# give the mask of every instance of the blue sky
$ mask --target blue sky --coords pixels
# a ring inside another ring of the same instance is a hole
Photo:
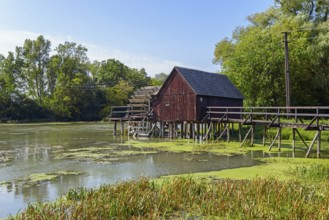
[[[51,41],[53,50],[60,43],[67,41],[72,41],[87,47],[90,60],[103,60],[114,58],[133,68],[145,68],[150,76],[162,72],[168,73],[175,65],[215,72],[219,70],[220,66],[212,64],[213,54],[216,43],[226,37],[230,37],[236,26],[248,26],[247,16],[255,13],[264,11],[275,4],[273,0],[165,0],[0,0],[0,53],[6,56],[8,51],[14,51],[15,46],[22,46],[26,38],[34,39],[41,34]]]

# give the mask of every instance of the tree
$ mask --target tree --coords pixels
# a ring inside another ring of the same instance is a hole
[[[50,108],[55,114],[57,118],[69,120],[82,120],[85,108],[89,101],[93,99],[90,91],[85,88],[91,83],[91,79],[88,74],[88,58],[86,54],[87,50],[86,48],[80,45],[76,45],[76,43],[66,42],[64,44],[60,44],[56,49],[58,54],[51,58],[51,70],[49,73],[49,77],[56,78],[56,84],[49,104]]]
[[[24,46],[21,48],[25,66],[24,71],[25,78],[27,82],[28,88],[28,95],[39,102],[41,104],[46,93],[46,87],[48,86],[47,79],[46,75],[47,67],[49,60],[50,47],[51,45],[50,41],[45,39],[41,34],[36,40],[32,40],[28,39],[24,41]]]
[[[155,86],[160,86],[164,83],[168,76],[168,74],[162,73],[158,73],[160,74],[155,74],[155,75],[152,79],[151,78],[152,82],[151,84]]]
[[[226,74],[232,80],[245,96],[245,105],[268,105],[272,106],[285,104],[284,52],[282,32],[289,31],[289,53],[291,84],[291,105],[329,105],[329,81],[328,72],[329,46],[328,42],[329,36],[327,32],[328,26],[325,13],[320,13],[316,11],[316,7],[320,8],[320,1],[307,1],[297,0],[295,1],[276,1],[279,6],[268,9],[267,11],[249,16],[250,25],[246,27],[239,27],[234,32],[231,39],[225,38],[217,44],[214,54],[214,63],[220,64],[222,73]],[[312,2],[315,6],[315,9],[311,10]]]
[[[90,65],[91,74],[96,85],[98,89],[98,97],[105,97],[105,102],[98,103],[103,106],[100,114],[104,117],[110,113],[110,107],[116,105],[123,105],[127,104],[129,98],[132,94],[135,89],[145,86],[150,85],[151,81],[150,77],[147,76],[145,69],[141,69],[141,70],[130,68],[119,61],[114,59],[110,59],[101,62],[97,62],[97,61]]]

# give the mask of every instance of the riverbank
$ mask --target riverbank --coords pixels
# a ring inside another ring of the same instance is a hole
[[[284,218],[288,219],[305,218],[309,219],[316,218],[329,218],[329,214],[327,205],[329,201],[328,185],[329,173],[329,161],[321,159],[287,157],[291,152],[288,140],[283,146],[281,153],[274,147],[270,153],[267,148],[257,144],[252,147],[248,146],[240,147],[238,142],[227,143],[223,142],[216,143],[210,142],[196,142],[192,140],[167,140],[167,141],[152,139],[152,141],[128,141],[121,144],[133,148],[138,148],[143,151],[189,152],[193,155],[206,152],[222,155],[245,155],[250,151],[256,153],[261,151],[268,156],[256,159],[262,163],[255,166],[215,171],[166,176],[152,180],[144,178],[101,187],[96,189],[81,188],[73,190],[53,203],[40,203],[31,205],[21,214],[10,219],[41,218],[46,215],[48,219],[65,218],[69,219],[84,218],[92,219],[107,218],[115,216],[119,219],[135,218],[146,219],[171,218],[184,219],[196,217],[201,218],[209,217],[254,219],[259,218]],[[305,148],[299,147],[296,152],[304,152]]]
[[[9,219],[107,219],[115,217],[117,219],[192,219],[196,218],[229,219],[329,219],[328,207],[329,199],[328,184],[320,189],[314,185],[308,186],[294,181],[284,182],[272,178],[268,179],[238,180],[224,179],[216,181],[197,181],[190,177],[174,177],[159,184],[154,180],[142,179],[124,182],[114,185],[103,186],[96,190],[83,188],[72,190],[66,195],[52,203],[30,205],[26,211],[19,215]]]

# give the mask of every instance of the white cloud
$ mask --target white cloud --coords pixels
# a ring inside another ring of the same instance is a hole
[[[36,39],[39,35],[43,35],[45,38],[50,40],[52,44],[52,49],[61,43],[68,41],[75,42],[84,46],[88,49],[88,56],[90,60],[97,60],[99,61],[113,58],[118,60],[128,66],[132,68],[136,68],[138,69],[145,68],[147,73],[151,76],[154,76],[155,74],[163,72],[169,74],[174,66],[189,66],[181,62],[164,59],[154,56],[142,54],[131,53],[126,51],[122,51],[117,49],[107,49],[99,45],[79,41],[70,36],[50,35],[25,31],[11,30],[0,30],[0,54],[6,55],[10,51],[15,51],[15,46],[23,46],[25,39]]]

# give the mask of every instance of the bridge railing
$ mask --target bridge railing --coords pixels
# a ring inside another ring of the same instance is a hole
[[[329,119],[329,106],[304,106],[282,107],[229,107],[207,106],[207,113],[210,119],[219,119],[217,120],[226,119],[243,119],[250,118],[256,120],[256,119],[263,120],[273,120],[273,118],[284,118],[295,119],[295,121],[306,119]]]
[[[111,112],[109,116],[107,117],[111,120],[122,120],[129,117],[129,114],[132,108],[133,107],[127,106],[115,106],[111,107]]]

